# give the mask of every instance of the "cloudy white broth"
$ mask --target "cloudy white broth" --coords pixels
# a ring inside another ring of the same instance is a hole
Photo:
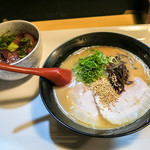
[[[73,71],[73,78],[72,83],[65,87],[54,87],[54,91],[55,95],[58,105],[64,114],[75,122],[81,125],[92,128],[101,129],[109,129],[121,127],[131,123],[139,118],[143,115],[149,110],[150,106],[150,75],[149,70],[142,60],[133,54],[125,50],[116,47],[104,46],[93,46],[80,49],[71,55],[62,63],[60,67],[63,68],[69,69]]]

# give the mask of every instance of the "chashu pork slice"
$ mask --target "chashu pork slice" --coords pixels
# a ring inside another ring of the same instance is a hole
[[[110,104],[109,108],[104,106],[100,101],[98,96],[95,96],[95,100],[102,115],[105,119],[114,124],[119,124],[117,125],[126,124],[134,121],[146,113],[150,108],[150,88],[145,81],[138,77],[135,77],[134,80],[134,84],[133,84],[124,92],[121,95],[118,99],[118,101],[117,101],[112,104]]]
[[[69,114],[74,118],[80,121],[93,126],[94,127],[97,123],[98,125],[99,112],[97,111],[99,111],[94,100],[93,94],[92,94],[91,90],[88,89],[84,84],[80,83],[81,84],[76,84],[75,87],[70,90],[68,96],[71,97],[71,101],[72,105],[70,108],[70,112]]]

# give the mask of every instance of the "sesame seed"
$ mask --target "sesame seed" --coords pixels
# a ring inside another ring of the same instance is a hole
[[[99,96],[99,100],[101,104],[102,103],[104,107],[108,107],[108,109],[110,109],[110,105],[111,103],[114,107],[114,102],[117,102],[118,100],[118,95],[115,90],[114,90],[112,86],[107,78],[101,78],[91,84],[90,87],[90,88],[92,91],[94,96]],[[115,78],[114,79],[115,81]]]

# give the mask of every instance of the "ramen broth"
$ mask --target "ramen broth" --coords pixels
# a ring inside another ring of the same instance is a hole
[[[78,62],[79,58],[84,58],[92,54],[94,54],[94,52],[98,50],[102,51],[104,55],[108,56],[116,56],[120,54],[128,56],[129,57],[122,57],[122,61],[126,62],[126,66],[129,71],[129,80],[132,81],[134,80],[134,77],[138,77],[142,79],[149,85],[150,85],[150,80],[148,67],[143,63],[143,61],[136,56],[122,49],[114,47],[102,46],[95,46],[91,47],[83,48],[77,51],[67,58],[61,65],[62,68],[70,69],[71,70],[76,62]],[[76,81],[76,77],[73,77],[72,83],[69,85],[65,87],[54,87],[54,91],[56,99],[58,103],[58,105],[65,115],[67,116],[74,121],[81,125],[92,128],[103,129],[107,129],[116,128],[130,123],[132,122],[128,122],[124,124],[114,124],[105,119],[98,110],[94,111],[97,112],[95,120],[92,114],[90,119],[90,115],[89,114],[87,120],[84,121],[84,117],[80,119],[80,116],[79,119],[71,112],[74,104],[74,101],[71,99],[75,96],[69,95],[70,90],[71,91],[77,90],[76,91],[80,90],[80,85],[84,83],[78,82]],[[125,85],[125,89],[127,90],[131,85]],[[84,97],[88,99],[89,96],[85,95],[87,94],[85,93]],[[86,103],[86,100],[84,100],[83,103]],[[96,122],[93,125],[92,122]],[[132,58],[132,62],[131,64],[131,60]],[[87,108],[89,107],[87,104]],[[95,109],[97,109],[96,106]],[[79,89],[78,87],[79,84]],[[81,112],[82,114],[82,109]]]

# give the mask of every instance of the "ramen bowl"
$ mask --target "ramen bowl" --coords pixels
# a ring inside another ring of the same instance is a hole
[[[126,50],[136,55],[143,60],[145,64],[150,65],[150,49],[148,46],[141,42],[131,37],[122,34],[107,32],[94,32],[96,33],[91,33],[82,35],[74,38],[64,43],[53,51],[49,57],[47,59],[43,67],[46,68],[55,67],[59,67],[63,61],[65,61],[68,56],[69,56],[76,51],[84,47],[97,46],[97,45],[102,46],[111,46],[121,48]],[[44,104],[51,115],[59,122],[63,125],[72,130],[82,134],[94,137],[108,137],[106,138],[124,136],[138,131],[149,125],[150,121],[150,110],[149,110],[141,117],[135,121],[127,125],[118,128],[108,129],[98,129],[87,127],[83,125],[81,125],[76,122],[75,122],[64,114],[60,108],[56,99],[55,94],[53,89],[54,85],[49,81],[48,80],[41,77],[39,83],[40,81],[40,94],[42,98]]]
[[[11,63],[11,65],[19,66],[23,67],[27,67],[31,68],[38,67],[39,64],[41,59],[42,49],[41,44],[41,40],[39,31],[37,27],[31,23],[27,21],[21,20],[11,20],[13,21],[8,21],[0,24],[0,36],[2,36],[4,34],[8,33],[8,35],[15,34],[23,33],[27,33],[33,36],[36,41],[37,41],[36,44],[31,52],[27,55],[21,59],[15,62]],[[21,79],[27,76],[27,74],[23,74],[19,73],[11,72],[0,70],[0,79],[5,80],[16,80]]]

